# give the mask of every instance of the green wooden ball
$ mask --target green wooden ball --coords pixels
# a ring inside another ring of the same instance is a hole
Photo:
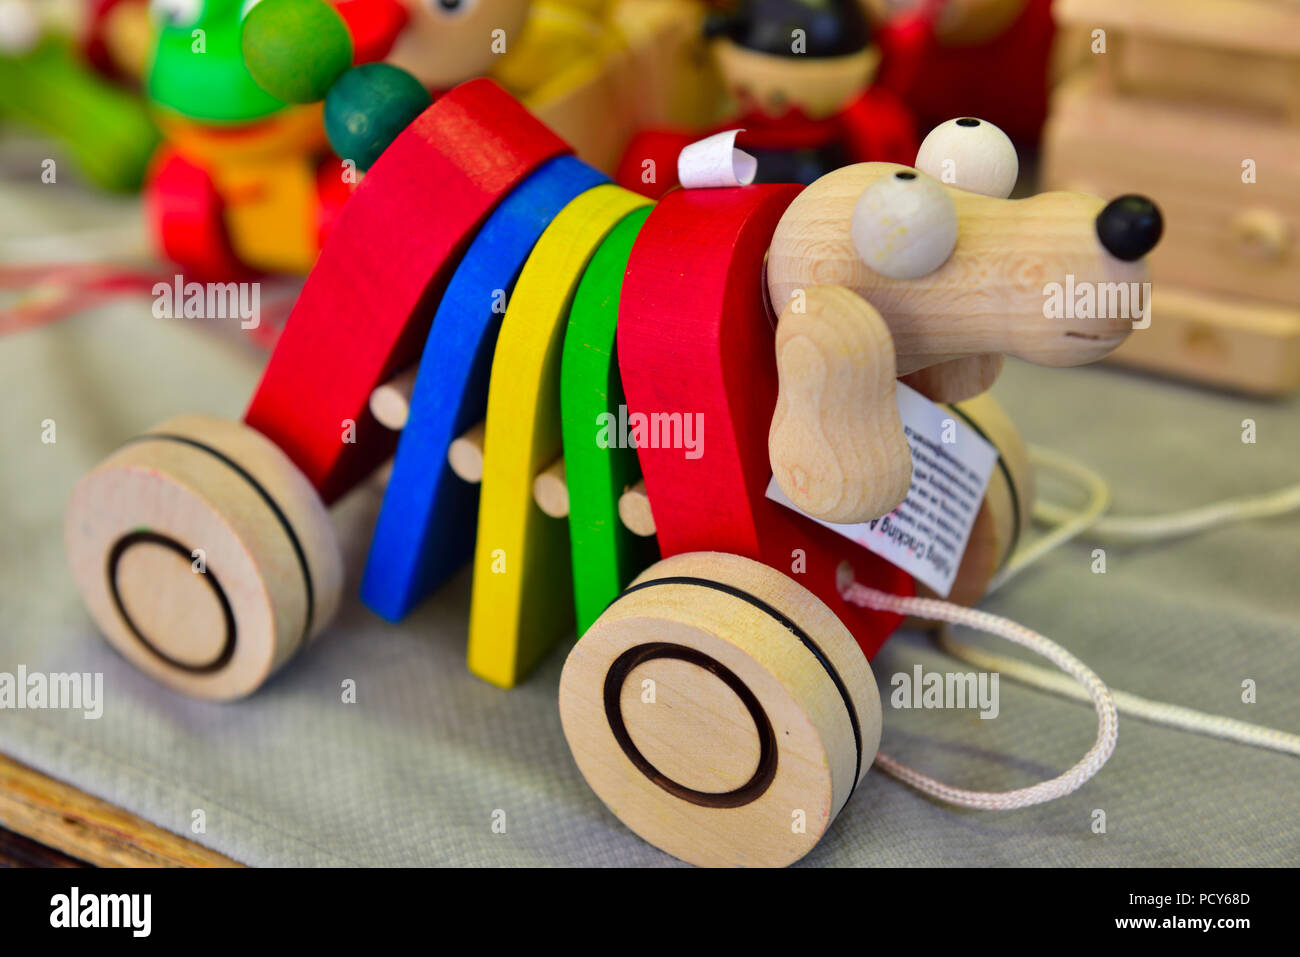
[[[429,93],[414,76],[399,68],[385,63],[370,63],[348,70],[331,88],[325,102],[324,121],[326,132],[332,147],[341,158],[353,160],[359,169],[368,169],[387,147],[432,101]]]
[[[290,103],[311,103],[324,99],[333,83],[352,65],[353,45],[347,26],[333,6],[323,0],[263,0],[249,11],[242,26],[241,48],[246,67],[259,86],[276,98]]]

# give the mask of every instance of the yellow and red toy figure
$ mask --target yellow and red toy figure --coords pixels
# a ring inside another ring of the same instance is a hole
[[[146,193],[148,215],[160,250],[196,278],[233,278],[257,272],[306,273],[356,180],[355,169],[329,153],[320,99],[347,68],[391,56],[407,65],[427,87],[441,89],[488,70],[497,55],[492,46],[492,30],[520,28],[528,6],[525,0],[369,0],[153,0],[158,30],[145,81],[166,143],[156,159]],[[244,28],[260,21],[251,47]]]
[[[917,149],[914,119],[899,99],[874,81],[882,56],[859,0],[743,0],[732,13],[711,17],[706,27],[715,59],[738,112],[710,131],[643,131],[633,138],[619,166],[617,180],[622,186],[656,198],[676,184],[676,157],[687,143],[711,132],[743,128],[736,145],[757,157],[762,181],[809,183],[835,168],[855,162],[884,161],[911,162]]]

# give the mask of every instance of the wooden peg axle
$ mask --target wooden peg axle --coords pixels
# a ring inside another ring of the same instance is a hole
[[[371,394],[369,401],[369,408],[376,420],[390,430],[399,431],[405,427],[410,412],[410,401],[413,390],[418,367],[412,366],[376,388]]]
[[[449,465],[453,472],[466,482],[477,483],[482,481],[484,454],[485,422],[481,420],[449,444],[447,456]]]
[[[647,537],[655,535],[655,525],[644,481],[643,479],[624,491],[618,502],[618,514],[623,524],[631,531],[640,536]]]
[[[561,519],[567,518],[569,511],[569,494],[566,482],[564,458],[560,456],[535,477],[533,485],[533,497],[539,508],[546,514],[554,518]]]

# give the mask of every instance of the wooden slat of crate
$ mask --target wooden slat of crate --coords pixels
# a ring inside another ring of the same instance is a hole
[[[1118,29],[1128,34],[1154,36],[1197,45],[1224,47],[1283,56],[1300,56],[1300,5],[1291,0],[1055,0],[1053,13],[1058,23],[1090,28]]]
[[[1162,38],[1125,38],[1118,51],[1117,85],[1120,90],[1127,93],[1233,106],[1258,112],[1279,122],[1300,123],[1300,56],[1282,56],[1212,47],[1188,45],[1179,41]]]
[[[1280,395],[1300,387],[1300,308],[1214,297],[1191,289],[1168,285],[1153,286],[1151,326],[1133,332],[1123,346],[1110,357],[1111,361],[1253,394]]]
[[[238,862],[163,829],[113,805],[0,755],[0,825],[87,863],[108,867],[239,867]]]
[[[1105,29],[1107,52],[1090,57],[1118,91],[1128,94],[1225,105],[1260,113],[1281,122],[1300,125],[1300,4],[1289,0],[1058,0],[1054,9],[1065,25],[1061,37],[1083,36],[1082,42],[1090,44],[1092,30]]]

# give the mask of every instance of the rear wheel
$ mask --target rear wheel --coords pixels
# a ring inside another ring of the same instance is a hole
[[[329,621],[337,607],[342,583],[342,562],[330,517],[311,485],[279,448],[251,427],[193,414],[172,418],[118,450],[81,480],[75,488],[65,517],[65,543],[72,570],[85,604],[108,640],[135,666],[171,688],[200,698],[229,699],[250,694]]]
[[[728,553],[689,553],[661,561],[646,571],[601,615],[570,653],[562,674],[559,700],[565,735],[583,776],[611,810],[641,837],[681,859],[700,865],[779,866],[797,861],[817,843],[872,762],[880,737],[881,703],[869,665],[850,633],[820,600],[790,578],[765,565]]]

